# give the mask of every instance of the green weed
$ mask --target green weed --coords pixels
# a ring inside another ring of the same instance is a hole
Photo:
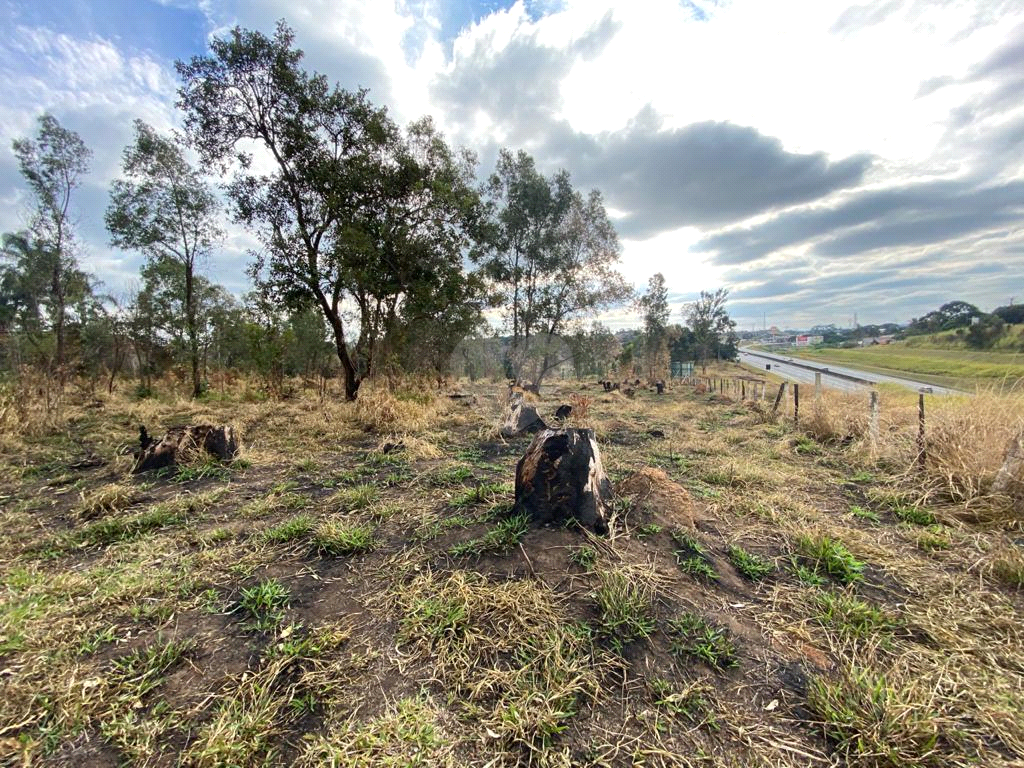
[[[771,561],[751,553],[736,545],[731,545],[728,550],[730,561],[744,577],[754,581],[763,579],[774,571],[774,565]]]
[[[691,613],[686,613],[668,622],[667,629],[670,639],[670,651],[677,656],[689,656],[703,661],[716,668],[722,669],[735,666],[737,662],[735,645],[724,629],[714,626],[698,615]]]

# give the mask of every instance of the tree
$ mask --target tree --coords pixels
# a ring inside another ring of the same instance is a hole
[[[638,307],[643,311],[644,321],[644,354],[646,373],[649,380],[665,379],[668,375],[669,359],[667,330],[670,311],[664,275],[657,273],[650,278],[647,291],[638,301]]]
[[[617,235],[606,213],[600,193],[595,189],[585,198],[572,187],[569,174],[563,170],[545,179],[528,153],[502,150],[487,186],[490,208],[486,240],[473,256],[507,307],[505,320],[512,333],[513,373],[521,380],[529,367],[533,384],[539,386],[545,374],[564,360],[555,353],[555,338],[581,318],[630,298],[633,293],[615,267],[621,253]]]
[[[4,322],[26,344],[33,360],[63,381],[66,371],[68,326],[81,320],[81,314],[74,311],[92,294],[92,284],[88,275],[78,268],[76,259],[66,254],[62,254],[29,231],[14,234],[4,233],[0,246],[0,300]]]
[[[961,301],[953,301],[942,305],[939,309],[928,313],[920,318],[912,320],[907,332],[911,334],[926,334],[966,327],[970,325],[974,319],[983,317],[984,313],[977,306]]]
[[[179,91],[188,137],[206,163],[234,164],[234,176],[227,188],[236,220],[255,229],[264,247],[250,271],[266,296],[294,307],[310,302],[322,312],[332,332],[336,351],[344,373],[346,398],[355,399],[361,381],[371,373],[380,340],[412,294],[419,305],[451,298],[449,278],[461,267],[461,251],[466,245],[479,201],[471,186],[472,164],[470,155],[455,156],[427,120],[413,125],[404,138],[384,111],[371,104],[364,90],[353,92],[330,86],[324,75],[308,73],[300,67],[302,52],[293,47],[293,32],[281,21],[273,38],[238,28],[211,43],[211,54],[176,64],[183,84]],[[344,302],[356,305],[356,342],[348,341]],[[257,172],[246,149],[254,144],[260,149],[267,172]]]
[[[686,323],[692,334],[696,361],[703,363],[712,355],[730,360],[736,356],[736,345],[735,322],[730,319],[725,307],[729,291],[723,287],[714,292],[702,291],[697,301],[684,305],[683,312]]]
[[[1024,304],[1012,304],[999,307],[993,310],[992,314],[999,317],[1007,324],[1020,324],[1024,323]]]
[[[173,139],[161,136],[142,120],[135,120],[135,141],[123,152],[123,171],[128,178],[114,182],[105,219],[114,246],[142,251],[153,265],[160,265],[159,273],[176,283],[181,292],[179,323],[184,326],[188,346],[193,398],[201,394],[199,322],[196,292],[196,261],[206,258],[222,234],[218,221],[219,206],[216,197],[197,171],[189,164],[179,143]]]
[[[29,233],[24,238],[28,258],[22,261],[25,284],[33,290],[36,307],[45,310],[46,320],[55,337],[55,348],[51,365],[63,379],[66,358],[67,307],[76,300],[78,292],[84,289],[81,272],[77,263],[70,209],[72,194],[88,170],[91,153],[77,133],[64,128],[52,115],[44,114],[38,118],[39,128],[36,139],[18,139],[13,142],[13,149],[19,163],[20,171],[27,181],[35,199],[35,208],[32,214]]]

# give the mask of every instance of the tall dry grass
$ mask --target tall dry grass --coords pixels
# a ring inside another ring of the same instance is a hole
[[[910,391],[886,390],[881,391],[877,435],[872,434],[870,423],[869,393],[845,393],[827,392],[801,409],[800,429],[823,444],[847,444],[861,459],[895,470],[922,503],[943,503],[961,506],[968,515],[997,522],[1024,523],[1024,499],[993,491],[993,482],[1006,460],[1008,447],[1024,430],[1024,394],[1019,387],[986,387],[965,395],[925,395],[925,434],[923,463],[920,457],[918,395]],[[1024,482],[1024,477],[1016,477],[1016,486]]]

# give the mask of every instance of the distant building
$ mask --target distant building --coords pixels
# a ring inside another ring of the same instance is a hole
[[[822,335],[799,335],[795,337],[794,344],[799,347],[810,346],[823,343],[824,339]]]
[[[883,336],[869,337],[860,341],[860,346],[887,345],[894,339],[894,335],[881,335]]]

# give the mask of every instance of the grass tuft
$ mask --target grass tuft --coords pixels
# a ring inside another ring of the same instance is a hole
[[[670,640],[670,651],[677,656],[686,656],[698,659],[718,669],[724,669],[738,665],[735,645],[724,629],[714,626],[701,617],[693,613],[684,613],[666,624]]]
[[[315,529],[313,539],[318,551],[328,555],[349,555],[363,553],[373,550],[375,543],[375,527],[371,524],[330,519],[322,522]]]
[[[283,619],[283,611],[288,605],[290,598],[290,594],[287,588],[279,581],[271,578],[262,581],[251,587],[241,589],[240,607],[251,617],[253,627],[261,631],[266,631],[277,627]]]
[[[751,580],[755,581],[763,579],[775,570],[774,563],[759,556],[748,552],[740,546],[733,545],[728,548],[730,561],[742,575]]]
[[[805,558],[811,568],[845,584],[862,581],[865,564],[855,558],[842,542],[827,536],[800,535],[797,540],[796,547],[798,555]]]
[[[656,627],[652,606],[653,594],[650,584],[639,578],[640,574],[624,568],[598,571],[599,585],[595,592],[598,611],[598,633],[608,641],[615,650],[621,652],[628,643],[651,636]]]

